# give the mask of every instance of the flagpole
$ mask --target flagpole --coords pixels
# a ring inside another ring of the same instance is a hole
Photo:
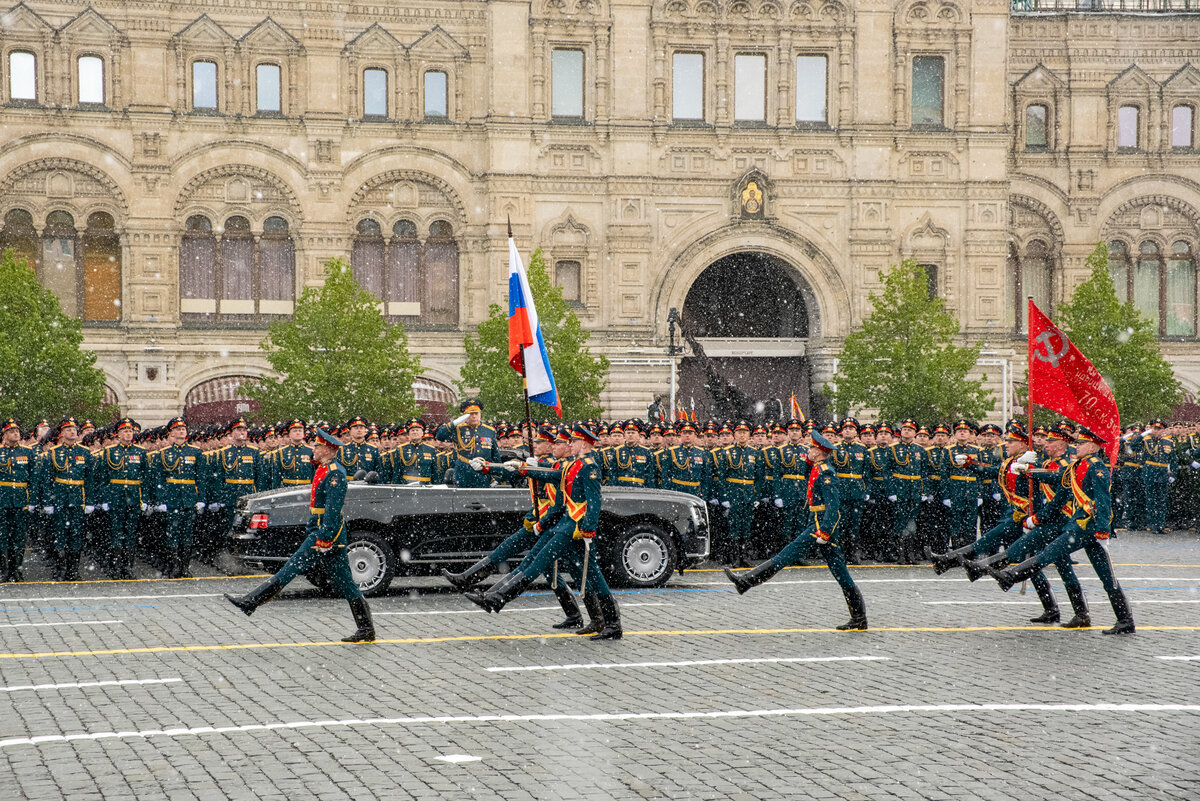
[[[1028,342],[1028,333],[1030,326],[1030,311],[1033,306],[1032,296],[1027,296],[1027,311],[1026,315],[1027,331],[1027,408],[1028,417],[1027,438],[1027,451],[1033,451],[1033,421],[1032,380],[1032,350]],[[1029,504],[1030,514],[1034,508],[1034,483],[1032,475],[1027,473]]]
[[[524,424],[522,428],[529,457],[534,455],[532,428],[527,375],[525,360],[525,347],[520,347],[520,373],[522,377],[522,388],[524,404]],[[529,476],[528,483],[534,513],[537,514],[538,506],[534,479]],[[513,233],[510,215],[507,219],[507,235],[509,240],[513,241]]]

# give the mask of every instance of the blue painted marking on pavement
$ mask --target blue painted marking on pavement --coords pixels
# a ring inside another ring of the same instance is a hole
[[[117,606],[92,606],[70,607],[15,608],[0,609],[0,614],[7,614],[17,612],[69,611],[112,609],[148,609],[157,608],[157,605],[119,605]]]

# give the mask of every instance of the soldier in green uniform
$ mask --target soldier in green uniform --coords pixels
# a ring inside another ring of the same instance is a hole
[[[35,480],[36,455],[32,448],[21,444],[21,428],[13,418],[7,418],[0,426],[0,583],[24,581],[22,570],[30,517],[36,506],[38,498]]]
[[[719,478],[722,489],[722,505],[729,513],[730,562],[735,566],[748,567],[748,549],[752,532],[753,515],[763,496],[763,475],[765,466],[760,452],[749,444],[751,428],[747,421],[741,419],[734,428],[734,443],[718,451]]]
[[[840,425],[841,438],[830,458],[837,478],[842,519],[839,524],[840,547],[844,555],[854,562],[861,562],[864,557],[861,535],[861,524],[866,492],[864,480],[868,450],[859,440],[859,423],[854,417],[846,417]]]
[[[917,524],[918,538],[922,545],[933,543],[939,551],[945,549],[949,536],[948,490],[950,459],[949,445],[951,432],[948,426],[938,422],[933,428],[930,442],[921,442],[927,454],[927,473],[925,477],[921,509]],[[921,443],[920,429],[915,440]]]
[[[786,544],[794,541],[807,526],[807,486],[805,430],[803,422],[793,417],[787,424],[787,439],[779,448],[779,463],[776,475],[774,504],[781,512],[780,537]]]
[[[453,448],[455,481],[457,486],[478,488],[490,486],[490,476],[469,469],[471,458],[479,457],[488,462],[499,462],[501,458],[495,428],[482,422],[482,403],[476,398],[466,398],[460,404],[461,415],[450,423],[438,427],[436,439],[450,444]]]
[[[268,478],[264,469],[260,452],[247,442],[248,424],[244,418],[240,417],[231,421],[227,427],[231,443],[216,452],[214,462],[215,471],[210,498],[210,505],[215,513],[220,515],[215,533],[217,541],[204,544],[204,553],[210,556],[220,547],[222,540],[232,529],[236,503],[239,498],[269,488]]]
[[[892,440],[892,428],[886,423],[880,422],[873,427],[875,443],[869,447],[864,473],[866,511],[860,529],[864,534],[864,547],[869,558],[879,561],[886,561],[891,555],[891,549],[889,545],[892,519],[892,505],[887,500],[887,485],[890,480],[889,446]]]
[[[1002,491],[996,479],[986,472],[979,476],[979,486],[982,503],[980,509],[980,531],[989,531],[1001,522],[1006,506]],[[977,446],[978,452],[975,458],[976,462],[982,466],[997,466],[1003,457],[1003,451],[1000,446],[1001,430],[997,425],[989,423],[980,427]]]
[[[303,419],[294,418],[285,425],[287,439],[285,444],[274,451],[271,460],[274,467],[271,474],[273,488],[309,486],[315,469],[312,450],[305,442],[306,423]]]
[[[378,448],[366,441],[369,428],[366,420],[361,417],[353,417],[345,424],[345,428],[348,433],[349,439],[340,449],[338,457],[351,479],[361,470],[367,473],[378,472],[380,465],[380,456]]]
[[[193,551],[194,532],[197,513],[205,509],[210,475],[206,470],[203,450],[189,443],[187,422],[181,417],[175,417],[166,424],[167,446],[161,450],[156,461],[155,496],[158,511],[166,513],[165,546],[166,550],[164,572],[167,578],[181,578],[186,576]]]
[[[868,626],[864,599],[848,571],[844,557],[838,544],[838,532],[840,521],[840,502],[837,476],[827,460],[836,445],[814,430],[805,461],[804,472],[808,472],[806,498],[811,515],[811,521],[801,534],[775,556],[746,573],[735,573],[727,568],[724,572],[740,594],[768,580],[780,571],[810,556],[820,556],[825,560],[830,572],[842,589],[850,614],[850,619],[847,623],[837,626],[837,630],[866,630]]]
[[[705,450],[697,445],[697,433],[694,425],[688,421],[680,421],[677,428],[682,442],[668,449],[661,460],[661,488],[690,494],[702,500],[707,500],[710,494],[709,482],[708,459]]]
[[[949,447],[950,459],[946,469],[942,504],[948,508],[949,538],[951,548],[959,548],[974,542],[978,532],[977,523],[978,511],[982,503],[977,473],[959,466],[960,461],[964,464],[969,460],[977,463],[981,451],[971,442],[976,432],[974,424],[964,418],[954,423],[954,444]]]
[[[133,579],[132,567],[137,543],[141,514],[146,508],[143,492],[148,483],[148,458],[145,449],[133,443],[136,423],[126,416],[116,424],[117,442],[105,448],[94,461],[92,483],[98,505],[109,514],[109,548],[111,577],[126,580]]]
[[[1149,427],[1149,436],[1141,437],[1142,449],[1142,477],[1144,486],[1145,506],[1145,524],[1147,529],[1154,533],[1161,534],[1166,530],[1167,488],[1175,479],[1176,464],[1173,441],[1164,435],[1165,423],[1160,419],[1153,419]]]
[[[92,456],[88,450],[77,444],[78,426],[73,418],[68,417],[60,421],[55,432],[56,444],[46,449],[40,459],[39,497],[45,513],[51,517],[54,535],[55,581],[80,580],[79,565],[84,544],[84,517],[96,510],[88,496],[88,486],[91,473]]]
[[[1136,530],[1144,527],[1146,514],[1145,487],[1143,477],[1143,453],[1142,430],[1139,425],[1128,426],[1127,433],[1123,436],[1119,456],[1119,478],[1116,482],[1119,486],[1119,493],[1115,506],[1115,527]]]
[[[407,424],[409,442],[403,444],[397,452],[395,463],[397,475],[393,483],[431,483],[435,474],[438,457],[438,450],[425,441],[425,422],[418,418],[411,418]]]
[[[927,452],[915,440],[918,425],[911,418],[903,421],[900,427],[900,440],[890,445],[887,450],[889,472],[886,484],[887,499],[892,502],[893,517],[891,535],[888,545],[893,561],[908,564],[919,562],[921,550],[916,524],[920,505],[926,496],[924,486],[928,471]]]
[[[615,486],[655,487],[657,480],[652,450],[642,444],[642,425],[640,421],[632,419],[626,422],[623,427],[625,443],[615,451],[613,460],[614,468],[610,483]]]
[[[311,485],[310,514],[306,529],[307,536],[296,551],[275,575],[245,596],[235,597],[226,594],[225,598],[248,615],[275,597],[294,578],[319,565],[334,587],[348,601],[357,627],[355,632],[341,641],[351,643],[375,641],[376,636],[369,607],[353,578],[346,552],[348,534],[342,511],[349,478],[336,453],[343,443],[324,429],[318,429],[313,453],[318,466]]]

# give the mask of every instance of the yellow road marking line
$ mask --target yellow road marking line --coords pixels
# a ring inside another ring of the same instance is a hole
[[[338,646],[352,645],[338,641],[316,641],[285,643],[247,643],[177,646],[153,646],[136,648],[22,653],[0,653],[0,659],[22,659],[154,653],[223,651]],[[726,629],[625,631],[624,636],[770,635],[779,634],[833,633],[848,634],[833,628],[778,628],[774,629]],[[461,642],[569,639],[578,636],[572,633],[540,634],[463,635],[440,637],[379,639],[373,644],[432,644]],[[989,632],[1014,631],[1074,633],[1058,626],[980,626],[974,627],[874,627],[869,632],[932,633]],[[1200,626],[1139,626],[1137,631],[1200,631]],[[370,643],[359,643],[354,645],[366,645]]]
[[[856,569],[913,568],[931,568],[932,564],[925,563],[919,564],[860,564],[848,563],[847,567],[852,567]],[[1187,568],[1200,568],[1200,564],[1164,564],[1142,563],[1112,563],[1114,567],[1146,567]],[[688,568],[684,575],[694,573],[722,573],[725,568]],[[791,566],[784,570],[828,570],[827,566],[823,564],[811,565]],[[737,571],[741,568],[730,568]],[[1087,565],[1086,560],[1082,564]]]
[[[162,577],[124,580],[118,579],[96,579],[69,581],[54,581],[50,580],[38,581],[14,582],[8,586],[48,585],[76,584],[128,584],[163,581],[193,581],[216,580],[249,579],[257,579],[268,578],[271,574],[249,574],[247,575],[209,576],[168,579]]]

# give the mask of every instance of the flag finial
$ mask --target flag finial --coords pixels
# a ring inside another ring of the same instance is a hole
[[[513,232],[511,222],[511,218],[510,214],[507,218],[507,235],[509,239],[513,239]]]

